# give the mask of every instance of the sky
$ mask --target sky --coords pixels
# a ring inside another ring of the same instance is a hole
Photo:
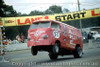
[[[44,11],[49,8],[49,7],[53,5],[57,5],[62,7],[62,9],[66,8],[70,10],[70,12],[78,11],[77,2],[77,0],[4,0],[5,4],[10,5],[12,5],[15,11],[16,9],[17,12],[21,12],[23,15],[24,13],[28,14],[32,11],[36,10],[40,11]],[[80,2],[80,8],[82,11],[85,7],[85,9],[89,9],[100,8],[100,0],[79,0]]]

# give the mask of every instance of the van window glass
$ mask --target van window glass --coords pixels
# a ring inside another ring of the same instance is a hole
[[[50,22],[43,22],[39,23],[39,24],[38,28],[46,28],[50,27]]]
[[[36,29],[37,28],[39,23],[35,23],[31,25],[30,29]]]
[[[52,29],[56,29],[60,30],[60,28],[59,24],[55,23],[52,23],[51,26]]]
[[[42,22],[38,23],[33,23],[30,28],[31,29],[42,28],[46,28],[50,27],[50,22]]]

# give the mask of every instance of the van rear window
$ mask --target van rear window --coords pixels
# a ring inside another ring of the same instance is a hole
[[[37,23],[33,23],[30,28],[31,29],[42,28],[46,28],[50,27],[50,22],[41,22]]]
[[[52,29],[56,29],[60,30],[60,27],[58,23],[52,23],[51,26]]]

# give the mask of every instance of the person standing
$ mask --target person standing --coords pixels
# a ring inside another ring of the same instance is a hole
[[[25,37],[22,33],[21,36],[21,42],[24,43]]]
[[[88,34],[88,40],[92,39],[92,33],[90,31]]]
[[[92,35],[91,30],[88,34],[88,40],[90,49],[92,46]]]
[[[21,40],[21,39],[19,35],[19,33],[16,37],[16,38],[19,42],[20,44]]]

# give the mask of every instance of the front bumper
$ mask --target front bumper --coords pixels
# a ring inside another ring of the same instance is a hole
[[[29,40],[27,43],[28,47],[33,46],[40,46],[45,45],[43,46],[47,45],[51,45],[51,42],[47,39],[43,40],[39,40],[37,41]]]

